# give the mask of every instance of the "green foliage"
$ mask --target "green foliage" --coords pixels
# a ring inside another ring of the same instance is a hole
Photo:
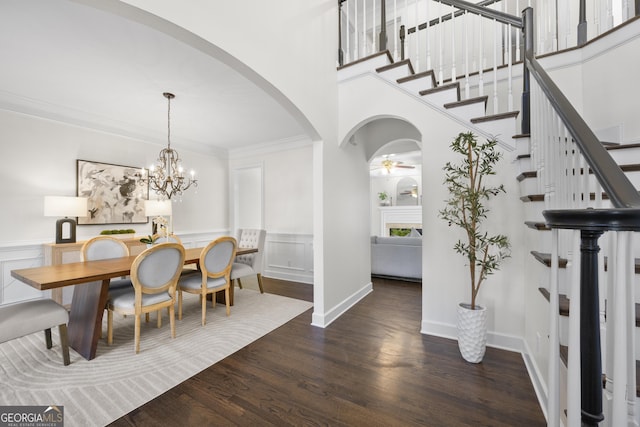
[[[143,243],[147,244],[151,244],[155,243],[156,239],[153,236],[149,235],[145,237],[140,239],[140,242]]]
[[[387,200],[388,196],[387,192],[385,191],[378,193],[378,198],[382,201],[383,201]]]
[[[105,230],[101,231],[100,235],[105,235],[124,234],[135,234],[135,230],[133,229],[120,229],[118,230]]]
[[[489,140],[485,143],[479,143],[474,135],[470,132],[459,134],[449,147],[464,158],[457,164],[448,163],[444,166],[445,176],[444,183],[450,195],[445,208],[439,211],[439,216],[448,222],[449,226],[456,225],[466,232],[466,241],[459,240],[454,246],[454,250],[467,258],[470,273],[471,295],[471,308],[475,309],[476,298],[481,285],[487,276],[498,270],[502,260],[510,256],[510,245],[507,236],[499,234],[491,236],[480,228],[490,211],[484,204],[493,197],[505,192],[503,185],[487,186],[483,180],[488,176],[495,175],[495,166],[502,154],[496,151],[496,140]]]

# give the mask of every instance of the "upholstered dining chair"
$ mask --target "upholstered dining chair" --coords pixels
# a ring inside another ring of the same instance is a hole
[[[167,242],[171,242],[175,243],[182,244],[182,240],[176,235],[172,234],[165,236],[162,234],[154,234],[152,237],[155,242],[158,243]],[[198,272],[196,264],[191,264],[184,267],[181,273],[181,277],[183,275],[192,274]]]
[[[87,240],[83,245],[81,249],[81,261],[89,261],[125,257],[130,255],[129,249],[123,241],[117,238],[107,235],[100,235]],[[111,292],[117,289],[127,288],[132,286],[131,280],[124,278],[122,279],[112,279],[109,285],[109,291]]]
[[[161,309],[168,307],[172,339],[175,338],[175,292],[185,258],[184,246],[170,242],[157,244],[139,254],[134,261],[131,268],[131,278],[133,286],[131,290],[115,292],[110,298],[107,305],[108,311],[108,345],[113,343],[113,312],[135,315],[134,345],[136,354],[140,352],[140,343],[141,315],[155,311],[161,316]]]
[[[206,309],[207,295],[212,293],[212,306],[215,306],[215,294],[220,291],[225,291],[226,315],[230,315],[230,298],[229,291],[231,284],[231,266],[235,257],[237,246],[235,237],[225,236],[217,239],[208,244],[201,253],[199,262],[201,274],[193,274],[184,276],[180,279],[178,287],[178,319],[182,319],[182,292],[186,292],[200,295],[202,316],[200,321],[203,327],[206,323]]]
[[[233,264],[231,274],[231,281],[237,280],[238,286],[242,289],[241,277],[256,276],[258,283],[260,292],[264,293],[262,281],[264,247],[266,238],[266,230],[260,229],[239,229],[237,239],[239,248],[258,248],[257,252],[249,254],[237,256]]]

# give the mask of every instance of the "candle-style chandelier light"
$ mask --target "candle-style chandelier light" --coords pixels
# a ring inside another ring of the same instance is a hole
[[[171,200],[172,196],[181,196],[183,192],[192,186],[197,187],[197,181],[194,176],[194,171],[192,170],[189,177],[185,177],[183,168],[177,151],[171,148],[171,143],[170,138],[171,132],[170,123],[171,101],[176,95],[166,92],[162,94],[168,100],[167,127],[168,142],[167,147],[161,150],[157,160],[157,164],[150,167],[148,176],[146,176],[146,172],[143,168],[139,182],[148,184],[150,189],[153,190],[162,198]]]

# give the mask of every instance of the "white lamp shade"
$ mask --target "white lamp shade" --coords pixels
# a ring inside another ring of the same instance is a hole
[[[81,197],[59,196],[45,196],[44,201],[44,216],[55,217],[86,217],[88,212],[87,203],[87,198]]]
[[[170,200],[145,200],[144,204],[145,208],[145,216],[172,216],[172,204]]]

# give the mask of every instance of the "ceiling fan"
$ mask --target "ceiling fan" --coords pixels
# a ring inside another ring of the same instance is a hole
[[[385,168],[386,169],[386,173],[391,173],[392,169],[397,168],[413,169],[416,167],[412,165],[404,165],[403,162],[399,161],[394,161],[385,156],[385,157],[381,162],[381,167]]]

